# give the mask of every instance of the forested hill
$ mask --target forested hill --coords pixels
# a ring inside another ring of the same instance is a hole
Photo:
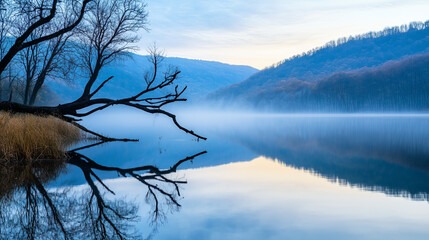
[[[182,58],[168,57],[163,60],[161,72],[169,67],[178,67],[181,72],[178,82],[180,87],[188,86],[183,96],[193,102],[205,97],[209,93],[219,88],[224,87],[242,81],[258,71],[258,70],[248,66],[231,65],[218,62],[188,59]],[[120,59],[105,67],[102,71],[97,81],[101,82],[111,76],[115,77],[100,91],[98,96],[116,98],[130,96],[138,92],[145,87],[145,83],[144,78],[145,72],[152,70],[147,58],[147,56],[132,54],[130,58]],[[86,79],[83,75],[80,79],[76,79],[71,83],[66,83],[62,81],[57,82],[52,80],[48,83],[48,87],[58,95],[58,100],[63,101],[68,101],[76,99],[82,92]]]
[[[429,52],[429,21],[422,23],[413,23],[399,27],[388,28],[380,32],[372,32],[353,37],[345,38],[330,42],[324,46],[285,60],[271,67],[257,73],[253,75],[243,82],[221,89],[210,95],[211,98],[218,99],[231,99],[240,100],[254,104],[263,100],[259,99],[262,95],[269,98],[266,93],[276,91],[278,95],[282,91],[286,94],[293,93],[298,81],[303,85],[316,82],[328,77],[337,72],[345,72],[365,68],[371,68],[379,66],[391,60],[399,60],[411,55],[421,54]],[[285,103],[271,101],[271,104],[282,106]],[[289,99],[286,95],[284,99]]]
[[[340,111],[351,112],[374,111],[410,111],[429,110],[429,54],[411,56],[399,61],[390,61],[380,66],[364,69],[336,73],[319,81],[310,83],[305,81],[293,80],[287,82],[275,89],[263,91],[258,94],[253,96],[254,104],[259,107],[275,106],[275,109],[290,111]]]

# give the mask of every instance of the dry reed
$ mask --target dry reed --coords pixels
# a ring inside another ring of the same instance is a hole
[[[12,114],[4,112],[0,112],[0,161],[11,160],[23,160],[46,159],[59,159],[64,158],[67,147],[81,139],[81,131],[73,125],[59,119],[52,117],[43,117],[26,114]]]

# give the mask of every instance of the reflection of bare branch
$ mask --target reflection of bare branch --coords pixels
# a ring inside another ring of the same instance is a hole
[[[131,168],[122,168],[105,166],[97,163],[88,157],[76,152],[77,150],[87,148],[83,147],[69,152],[65,163],[79,167],[82,172],[89,187],[89,191],[76,192],[71,189],[60,188],[48,191],[44,185],[48,180],[58,175],[49,172],[53,171],[58,172],[58,168],[62,168],[63,164],[58,164],[56,168],[52,166],[53,161],[36,161],[29,167],[25,167],[26,171],[25,177],[17,183],[13,183],[14,191],[4,186],[0,194],[7,194],[7,197],[0,196],[0,239],[137,239],[137,234],[130,231],[133,222],[138,219],[137,215],[138,209],[136,205],[124,200],[108,200],[104,194],[114,193],[94,171],[115,172],[124,177],[132,177],[147,187],[146,199],[149,204],[153,204],[152,221],[157,222],[164,214],[161,204],[165,203],[170,206],[177,208],[181,206],[177,198],[180,194],[179,185],[187,181],[175,180],[168,175],[177,171],[179,166],[205,153],[205,151],[181,160],[168,169],[160,169],[154,166],[143,166]],[[88,145],[88,147],[96,146],[104,142]],[[48,173],[44,173],[44,163],[48,163],[45,169]],[[24,171],[19,168],[13,171]],[[8,175],[12,173],[1,172]]]
[[[33,175],[34,182],[34,186],[37,188],[38,192],[42,195],[43,199],[48,205],[50,210],[51,210],[53,218],[56,224],[58,224],[60,227],[62,232],[63,232],[65,239],[68,239],[67,235],[67,231],[66,231],[58,213],[58,211],[56,207],[53,202],[49,196],[48,192],[46,190],[39,180],[38,180],[36,176]]]
[[[186,181],[171,180],[165,176],[176,171],[180,165],[201,155],[206,153],[206,151],[201,152],[192,156],[186,158],[179,161],[169,169],[165,170],[161,170],[154,166],[145,166],[130,168],[107,167],[99,164],[87,157],[74,151],[68,153],[70,157],[68,163],[79,167],[82,171],[92,191],[93,195],[96,199],[99,208],[102,212],[106,209],[111,210],[104,202],[101,194],[93,179],[94,178],[102,185],[104,189],[113,194],[115,193],[95,174],[94,170],[105,171],[112,171],[117,173],[124,177],[130,176],[147,186],[148,192],[146,197],[148,200],[152,198],[155,204],[153,214],[155,222],[160,214],[160,209],[158,195],[164,196],[168,204],[177,207],[181,207],[175,196],[180,196],[179,184],[186,184]],[[168,184],[172,185],[174,188],[174,192],[168,192],[158,185],[152,182]],[[105,221],[109,224],[111,224],[110,219],[107,219],[105,213],[100,213],[97,219],[98,223]]]

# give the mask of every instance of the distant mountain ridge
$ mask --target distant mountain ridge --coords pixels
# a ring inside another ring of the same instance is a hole
[[[211,61],[197,60],[174,57],[166,57],[162,63],[161,75],[163,70],[169,67],[178,67],[181,72],[177,81],[180,87],[188,86],[183,96],[191,101],[196,101],[211,92],[219,88],[233,84],[243,80],[259,70],[248,66],[234,65]],[[134,94],[145,87],[145,82],[143,79],[145,72],[151,70],[151,66],[146,56],[135,54],[131,54],[130,58],[117,60],[103,69],[94,87],[110,76],[114,76],[97,95],[102,97],[117,98],[127,96]],[[69,101],[79,97],[82,92],[86,79],[85,77],[81,77],[69,84],[59,81],[50,80],[47,85],[54,92],[58,95],[57,99],[64,101]]]
[[[244,81],[219,90],[209,95],[211,99],[221,99],[229,102],[233,100],[249,103],[252,105],[261,107],[269,103],[272,108],[286,109],[285,105],[293,105],[297,95],[303,94],[303,89],[311,89],[316,82],[324,80],[334,74],[358,70],[363,71],[374,68],[393,60],[397,61],[410,56],[429,53],[429,21],[422,23],[413,23],[399,27],[388,28],[380,32],[372,32],[354,37],[342,38],[336,42],[332,41],[322,47],[314,49],[306,53],[292,57],[259,72],[253,75]],[[275,96],[270,94],[276,92]]]

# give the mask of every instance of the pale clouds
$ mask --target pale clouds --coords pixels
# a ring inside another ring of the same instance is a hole
[[[283,59],[321,45],[330,40],[345,36],[358,34],[373,30],[381,30],[385,27],[399,25],[413,21],[428,21],[429,1],[425,0],[410,0],[406,1],[390,0],[309,0],[305,1],[275,0],[258,1],[254,0],[193,1],[189,0],[176,1],[166,0],[148,0],[148,6],[151,32],[143,34],[143,38],[140,43],[142,54],[146,46],[153,42],[165,49],[168,55],[172,56],[220,61],[233,64],[242,64],[263,68]]]

